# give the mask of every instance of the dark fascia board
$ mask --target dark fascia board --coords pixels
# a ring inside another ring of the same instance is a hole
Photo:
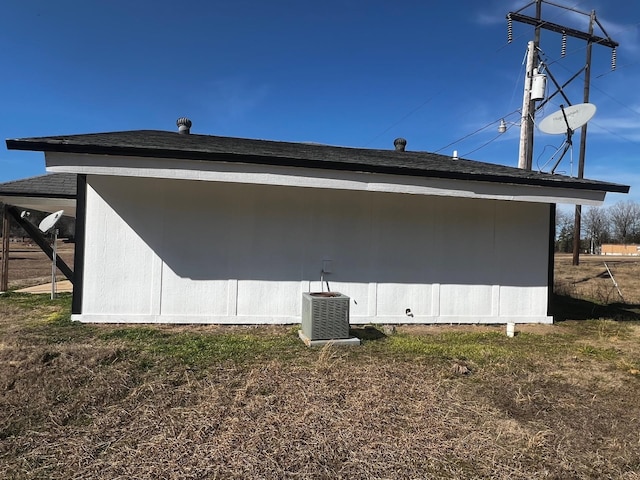
[[[8,149],[50,152],[166,158],[205,161],[214,161],[363,172],[449,179],[601,191],[621,193],[628,193],[630,186],[524,170],[516,168],[464,159],[453,159],[448,156],[425,152],[364,149],[304,143],[298,143],[190,134],[150,130],[14,139],[6,139]]]
[[[74,195],[49,194],[43,193],[35,193],[27,191],[23,192],[4,192],[0,189],[0,196],[5,197],[19,197],[40,198],[63,199],[74,199],[77,197]]]

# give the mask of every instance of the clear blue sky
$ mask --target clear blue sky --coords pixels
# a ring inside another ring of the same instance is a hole
[[[236,0],[213,1],[137,0],[24,0],[4,3],[0,21],[2,109],[0,129],[3,138],[13,138],[139,129],[176,130],[175,120],[182,115],[193,120],[192,133],[391,149],[394,137],[406,137],[409,150],[457,152],[465,158],[517,166],[519,129],[516,125],[498,137],[498,120],[503,117],[511,124],[520,121],[526,43],[533,37],[533,27],[515,22],[513,42],[507,45],[506,14],[530,3],[524,0],[461,0],[457,2],[413,0],[325,0],[321,2]],[[591,100],[599,108],[589,127],[585,177],[632,185],[631,196],[610,195],[607,204],[626,198],[640,201],[640,2],[624,0],[555,0],[585,12],[593,10],[609,35],[619,43],[616,72],[610,73],[610,48],[594,46]],[[541,48],[553,75],[563,84],[585,63],[585,42],[569,38],[566,59],[560,59],[560,35],[543,31]],[[8,151],[3,141],[0,153],[0,182],[45,173],[42,153]],[[544,4],[543,19],[585,30],[588,19]],[[546,163],[563,138],[536,133],[534,167]],[[573,166],[570,153],[557,170],[569,174],[577,169],[579,134],[574,135]],[[572,103],[582,103],[583,85],[581,76],[566,88]],[[558,109],[562,100],[558,95],[537,119]],[[522,13],[534,16],[536,10],[531,6]]]

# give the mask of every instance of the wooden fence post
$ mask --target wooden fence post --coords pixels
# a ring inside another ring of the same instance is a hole
[[[2,258],[0,264],[0,291],[8,291],[9,250],[10,230],[10,218],[7,205],[3,205],[2,214]]]

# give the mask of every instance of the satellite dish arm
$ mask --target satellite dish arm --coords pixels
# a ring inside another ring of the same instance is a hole
[[[570,146],[571,144],[571,137],[573,133],[573,131],[570,127],[568,119],[563,105],[560,105],[564,120],[567,127],[567,142]]]
[[[568,137],[564,145],[564,149],[562,153],[554,165],[550,172],[552,174],[554,174],[556,169],[571,146],[572,146],[571,139],[570,135],[568,133]]]
[[[561,111],[562,111],[563,117],[567,126],[567,130],[566,134],[567,136],[566,140],[564,144],[564,149],[558,160],[556,162],[550,172],[552,174],[554,174],[556,169],[569,149],[571,148],[572,144],[572,140],[573,130],[570,128],[567,116],[563,105],[560,105]]]

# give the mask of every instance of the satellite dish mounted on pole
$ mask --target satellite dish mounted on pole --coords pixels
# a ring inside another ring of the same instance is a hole
[[[538,128],[544,133],[555,135],[560,134],[566,134],[566,138],[563,152],[549,173],[554,173],[564,156],[572,145],[572,136],[575,130],[586,124],[594,115],[596,111],[596,106],[589,103],[584,103],[565,108],[562,104],[560,110],[551,114],[546,117],[539,123]]]
[[[56,289],[56,268],[57,246],[58,229],[54,228],[64,213],[63,209],[53,213],[44,218],[40,223],[38,227],[41,232],[45,234],[51,232],[53,233],[53,243],[52,247],[53,253],[52,259],[51,282],[52,286],[51,293],[51,299],[55,299]]]

